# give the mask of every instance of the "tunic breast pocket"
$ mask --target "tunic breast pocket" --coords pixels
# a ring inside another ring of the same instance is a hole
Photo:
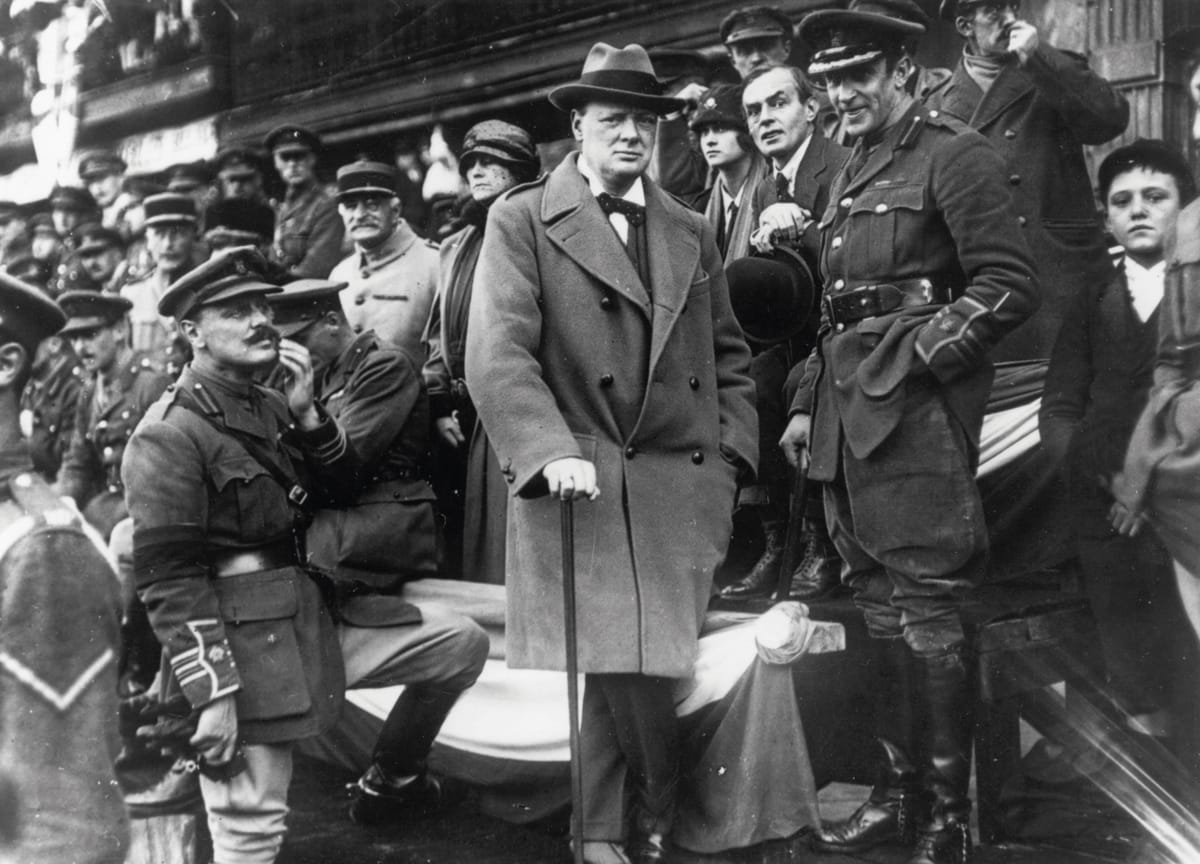
[[[296,263],[302,259],[307,249],[309,236],[309,232],[293,231],[281,235],[277,243],[281,257],[288,263]]]
[[[291,516],[282,492],[264,467],[248,456],[231,456],[210,466],[210,475],[217,494],[210,508],[210,521],[219,521],[225,529],[246,542],[257,542],[275,539],[291,527]]]
[[[870,281],[895,273],[900,267],[920,256],[923,239],[919,217],[924,208],[924,187],[919,185],[903,185],[868,189],[859,194],[850,207],[846,245],[843,251],[847,271],[857,282],[859,278]]]

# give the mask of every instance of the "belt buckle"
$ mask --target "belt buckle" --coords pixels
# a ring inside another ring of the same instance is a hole
[[[294,504],[300,507],[304,507],[309,498],[307,491],[297,484],[292,487],[288,493],[288,499]]]

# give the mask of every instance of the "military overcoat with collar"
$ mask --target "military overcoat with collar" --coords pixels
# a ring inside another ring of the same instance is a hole
[[[1060,323],[1080,292],[1107,283],[1113,274],[1082,145],[1100,145],[1123,133],[1129,120],[1129,104],[1119,92],[1089,68],[1085,58],[1041,43],[1024,68],[1014,62],[1006,64],[985,95],[960,61],[948,82],[928,98],[928,105],[965,123],[985,136],[1000,156],[999,176],[1012,192],[1017,219],[1031,250],[1044,302],[1038,314],[997,348],[997,360],[1049,357]]]
[[[646,219],[651,285],[643,285],[622,241],[599,206],[571,154],[547,178],[513,189],[491,207],[470,310],[466,364],[468,386],[513,492],[508,524],[507,643],[510,666],[564,669],[559,504],[547,496],[542,468],[560,457],[584,458],[596,465],[600,498],[575,504],[580,671],[680,676],[690,673],[714,571],[727,549],[738,466],[748,473],[758,464],[753,384],[748,375],[750,354],[734,316],[712,225],[645,179]]]

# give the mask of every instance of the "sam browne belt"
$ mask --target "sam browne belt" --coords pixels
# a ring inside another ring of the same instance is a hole
[[[949,303],[953,300],[953,292],[949,284],[927,278],[913,278],[885,283],[864,285],[844,291],[835,295],[826,294],[824,300],[829,318],[834,325],[847,325],[868,318],[888,313],[900,308]]]

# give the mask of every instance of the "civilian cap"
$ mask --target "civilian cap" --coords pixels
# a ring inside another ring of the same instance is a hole
[[[0,273],[0,326],[8,336],[17,340],[30,351],[42,340],[56,333],[66,321],[66,317],[58,306],[45,293],[34,286],[21,281],[6,273]]]
[[[723,84],[709,89],[701,98],[698,106],[689,119],[689,128],[694,132],[705,126],[720,126],[748,132],[748,126],[742,107],[741,97],[742,91],[741,85]]]
[[[463,151],[459,158],[460,173],[466,174],[469,157],[485,155],[505,163],[531,168],[535,174],[540,168],[540,161],[532,137],[523,129],[513,124],[498,120],[485,120],[471,127],[463,138]]]
[[[302,126],[291,124],[286,124],[271,130],[264,139],[264,148],[272,153],[283,152],[306,151],[317,153],[321,150],[321,141],[318,135],[312,131]]]
[[[213,166],[220,177],[247,177],[256,174],[262,175],[265,171],[265,164],[262,154],[248,147],[228,147],[219,151],[213,161]]]
[[[339,201],[353,196],[370,195],[397,196],[396,185],[396,172],[392,167],[382,162],[359,160],[343,166],[337,170],[337,197]]]
[[[73,290],[62,293],[58,298],[58,304],[67,318],[58,335],[69,336],[79,332],[112,325],[122,319],[133,306],[131,301],[119,295],[91,290]]]
[[[206,236],[215,231],[223,232],[227,235],[246,235],[246,244],[274,238],[275,222],[274,210],[265,202],[243,199],[227,199],[213,203],[204,212],[204,231]]]
[[[656,74],[646,50],[641,45],[631,44],[619,49],[605,43],[598,43],[590,49],[578,81],[558,87],[551,91],[548,98],[555,107],[565,111],[578,108],[592,101],[610,102],[646,109],[659,114],[669,114],[683,109],[686,103],[681,100],[663,95],[664,89]]]
[[[177,192],[166,192],[147,197],[143,203],[145,218],[144,222],[146,226],[170,224],[195,224],[197,220],[195,202],[190,196]]]
[[[267,295],[281,291],[278,285],[268,282],[269,263],[254,246],[241,246],[218,251],[211,257],[170,285],[159,301],[157,308],[160,314],[182,320],[196,309],[248,295]]]
[[[125,246],[124,240],[119,232],[113,229],[97,223],[87,223],[73,232],[78,241],[76,252],[81,256],[100,252],[108,249],[124,250]]]
[[[51,208],[79,212],[87,212],[96,210],[98,206],[93,196],[85,188],[72,186],[56,186],[49,197]]]
[[[1175,177],[1180,186],[1178,178],[1183,178],[1186,183],[1191,183],[1192,174],[1188,161],[1180,150],[1161,139],[1138,138],[1131,143],[1114,149],[1102,161],[1097,171],[1097,186],[1102,194],[1106,194],[1116,176],[1138,166],[1151,166]],[[1179,188],[1178,192],[1185,202],[1190,198],[1191,189]]]
[[[734,314],[749,341],[758,345],[770,345],[790,339],[802,331],[814,314],[818,314],[819,291],[811,269],[803,257],[794,249],[780,245],[768,253],[760,253],[737,259],[726,268],[731,302]]]
[[[200,187],[210,184],[213,179],[213,174],[204,161],[181,163],[168,167],[164,173],[166,180],[166,189],[171,192],[190,192]]]
[[[722,43],[728,45],[742,40],[775,37],[790,42],[793,37],[793,26],[789,18],[777,8],[763,5],[758,5],[737,9],[727,15],[720,25],[720,36]]]
[[[30,217],[27,224],[27,228],[31,234],[48,233],[57,237],[57,231],[54,226],[52,218],[48,212],[39,212]]]
[[[808,75],[817,76],[874,62],[883,56],[886,47],[897,42],[903,43],[925,32],[924,24],[900,15],[912,12],[900,12],[894,0],[855,0],[847,10],[831,9],[814,12],[805,17],[800,25],[800,37],[815,50],[808,70]]]
[[[305,278],[292,281],[282,286],[281,292],[268,297],[274,314],[273,324],[285,338],[291,338],[318,320],[332,308],[340,308],[339,292],[347,287],[347,283],[313,278]]]
[[[120,157],[110,151],[93,151],[84,155],[80,160],[78,168],[78,174],[81,180],[86,181],[116,174],[123,174],[127,169],[127,163]]]

